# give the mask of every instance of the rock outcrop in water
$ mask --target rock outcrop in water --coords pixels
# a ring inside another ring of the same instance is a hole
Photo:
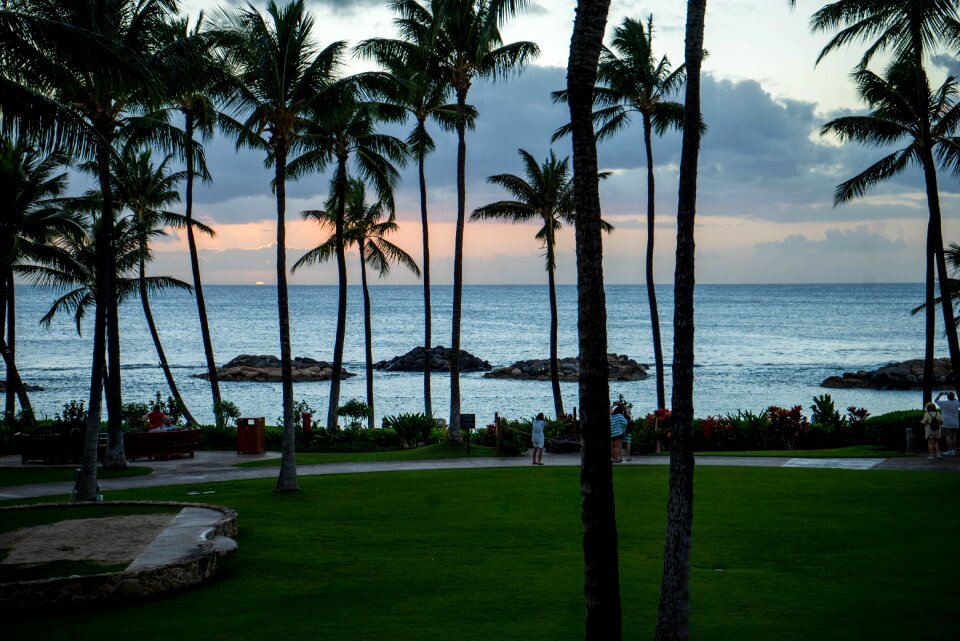
[[[872,371],[845,372],[842,376],[831,376],[823,381],[822,386],[827,388],[897,390],[920,389],[923,384],[923,359],[915,359],[898,363],[890,363]],[[950,385],[952,378],[952,369],[949,359],[943,358],[934,360],[933,375],[933,383],[934,387]]]
[[[29,392],[44,391],[44,388],[40,386],[25,384],[24,386],[26,391]],[[6,383],[4,380],[0,380],[0,393],[5,393],[6,389]]]
[[[499,368],[485,374],[484,378],[499,378],[525,380],[550,380],[550,361],[545,359],[519,361],[507,367]],[[618,381],[633,381],[646,379],[648,366],[638,363],[625,355],[607,354],[609,369],[609,380]],[[577,357],[569,357],[558,360],[559,375],[560,381],[577,381],[579,376],[579,363]]]
[[[374,365],[375,369],[387,371],[423,371],[425,363],[425,349],[419,346],[405,354],[389,360],[380,361]],[[460,349],[460,372],[487,371],[492,369],[492,365],[488,362]],[[441,345],[433,347],[431,355],[431,372],[446,372],[450,371],[448,359],[451,350]]]
[[[281,363],[278,357],[270,355],[239,355],[217,370],[219,381],[254,381],[258,382],[281,381]],[[326,362],[304,357],[298,357],[293,360],[293,381],[297,382],[330,380],[332,374],[332,365]],[[353,377],[355,374],[341,368],[341,378]],[[209,379],[208,373],[197,374],[198,378]]]

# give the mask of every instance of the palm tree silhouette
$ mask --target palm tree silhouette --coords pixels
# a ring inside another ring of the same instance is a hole
[[[463,275],[463,238],[466,215],[466,141],[465,134],[468,122],[467,95],[473,82],[480,78],[500,79],[520,71],[524,65],[540,53],[536,43],[523,41],[505,44],[499,31],[503,21],[518,14],[528,4],[520,0],[432,0],[428,8],[413,0],[396,0],[391,6],[401,15],[397,22],[403,39],[429,46],[437,65],[435,72],[453,89],[456,99],[456,128],[458,139],[457,168],[457,214],[454,261],[451,347],[449,360],[450,370],[450,404],[449,439],[460,440],[460,355]]]
[[[312,38],[314,18],[306,12],[303,0],[296,0],[281,8],[271,0],[263,17],[253,6],[219,15],[220,44],[224,62],[238,81],[225,106],[236,109],[242,121],[233,129],[238,146],[247,145],[263,151],[274,170],[273,186],[277,205],[277,280],[283,415],[283,437],[281,465],[277,483],[277,491],[298,491],[295,454],[295,427],[293,417],[293,393],[289,311],[286,275],[286,246],[285,223],[287,170],[289,156],[298,151],[313,108],[322,104],[326,97],[324,91],[334,80],[345,46],[345,42],[336,42],[319,51]]]
[[[574,205],[572,180],[567,157],[560,161],[551,150],[548,158],[541,164],[525,149],[517,151],[523,161],[526,179],[512,174],[501,174],[488,177],[487,182],[501,186],[517,200],[495,202],[473,210],[470,220],[499,220],[512,223],[525,223],[533,221],[542,221],[543,225],[536,235],[545,251],[545,265],[548,276],[549,298],[551,319],[550,328],[550,370],[556,418],[560,419],[565,415],[559,381],[558,354],[558,315],[555,280],[556,260],[555,251],[556,235],[562,228],[563,223],[575,225],[576,215]],[[601,220],[601,229],[608,233],[613,230],[613,226]],[[600,172],[600,178],[607,178],[609,172]]]
[[[375,406],[374,401],[371,304],[366,271],[368,264],[382,279],[389,274],[391,263],[402,264],[420,277],[420,270],[413,258],[403,250],[386,239],[387,235],[399,230],[392,204],[383,198],[368,206],[366,200],[366,187],[362,180],[350,177],[345,202],[345,214],[343,238],[347,247],[357,244],[360,256],[361,279],[364,304],[364,320],[367,404],[370,410],[368,417],[368,427],[372,429],[375,425]],[[329,260],[336,252],[337,246],[336,227],[338,196],[332,192],[326,201],[324,210],[310,210],[301,212],[305,219],[313,220],[323,227],[331,227],[335,232],[321,244],[308,252],[295,263],[291,271]],[[388,214],[387,219],[382,221],[384,214]]]
[[[60,197],[67,187],[67,173],[57,171],[68,163],[68,156],[58,152],[42,156],[19,139],[18,142],[0,141],[0,346],[7,371],[6,404],[4,415],[6,422],[13,423],[15,407],[13,398],[18,397],[25,420],[33,426],[32,407],[16,366],[16,306],[15,273],[21,264],[44,260],[51,252],[49,245],[65,233],[76,233],[82,230],[76,217],[62,207]],[[4,341],[4,324],[6,324],[6,338]]]

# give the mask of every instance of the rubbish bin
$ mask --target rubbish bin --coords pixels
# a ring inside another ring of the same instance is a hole
[[[241,418],[237,419],[237,454],[261,454],[265,452],[265,417],[254,417],[250,418]]]
[[[308,412],[303,412],[301,416],[302,422],[302,431],[304,436],[309,437],[312,433],[312,413]]]

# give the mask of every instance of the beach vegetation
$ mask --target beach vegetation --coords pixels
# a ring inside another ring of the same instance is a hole
[[[393,430],[405,448],[416,448],[430,441],[431,434],[439,427],[434,419],[421,413],[413,414],[408,413],[385,417],[383,423],[384,428]]]

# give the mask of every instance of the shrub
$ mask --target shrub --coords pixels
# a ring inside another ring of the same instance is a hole
[[[867,418],[863,420],[863,430],[867,439],[891,450],[903,451],[906,446],[905,432],[906,428],[912,428],[914,436],[913,449],[923,449],[923,436],[924,432],[921,423],[923,410],[907,410],[894,412]]]
[[[738,439],[736,448],[751,449],[765,449],[770,447],[771,431],[769,415],[764,411],[755,413],[748,410],[740,410],[735,414],[727,414],[725,418],[734,424]]]
[[[316,416],[316,411],[306,400],[294,401],[293,413],[293,417],[295,434],[302,435],[303,425],[303,413],[309,413]],[[276,425],[282,430],[284,421],[283,416],[278,416],[276,420]],[[317,424],[313,422],[313,429],[320,428]]]
[[[411,414],[407,413],[394,416],[388,416],[383,419],[384,428],[392,429],[404,447],[415,448],[430,441],[432,432],[437,426],[435,421],[422,413]]]
[[[515,456],[525,454],[531,443],[532,425],[532,420],[511,420],[500,417],[500,453],[504,456]],[[477,445],[497,447],[496,425],[492,423],[483,428],[479,428],[471,437],[472,442]]]
[[[788,409],[775,406],[770,406],[767,411],[771,436],[779,441],[779,445],[786,449],[795,449],[798,440],[802,441],[810,436],[810,424],[807,418],[802,415],[802,408],[799,404]]]
[[[122,422],[127,429],[144,429],[148,424],[142,417],[151,411],[152,404],[145,402],[130,402],[122,404],[121,411]]]
[[[235,426],[235,422],[241,415],[239,408],[233,403],[227,400],[222,399],[214,403],[214,411],[216,426],[221,429],[227,428]]]
[[[718,451],[733,450],[738,449],[741,440],[736,422],[728,417],[716,417],[710,416],[699,421],[694,421],[694,435],[700,435],[704,449]]]

